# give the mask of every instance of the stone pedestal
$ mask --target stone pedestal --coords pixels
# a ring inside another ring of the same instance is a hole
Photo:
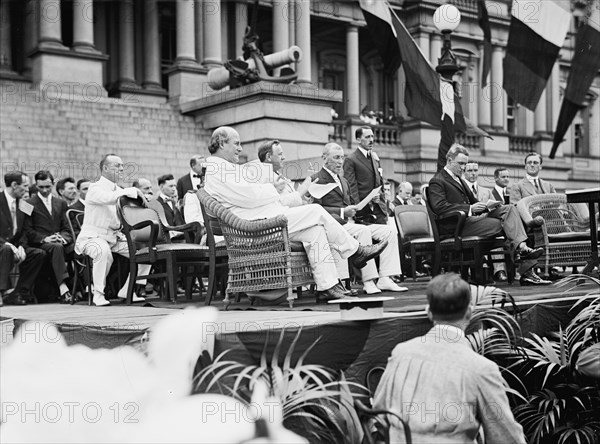
[[[205,97],[180,104],[182,113],[194,115],[198,124],[209,130],[222,126],[231,126],[239,132],[245,156],[250,160],[257,158],[257,148],[264,140],[279,139],[284,146],[286,161],[288,165],[294,162],[297,167],[303,170],[296,172],[295,177],[304,177],[309,173],[305,170],[311,163],[306,161],[320,156],[324,146],[327,142],[331,123],[331,105],[342,100],[342,91],[325,90],[291,84],[287,85],[268,82],[260,82],[235,89],[215,92]]]
[[[181,104],[188,101],[205,97],[214,91],[208,85],[208,69],[194,63],[189,63],[185,64],[181,63],[172,67],[164,72],[168,75],[169,83],[168,93],[169,95],[169,102],[177,104]]]
[[[103,64],[109,57],[99,53],[78,52],[67,49],[58,49],[48,47],[39,48],[31,55],[33,68],[32,75],[32,82],[42,88],[54,88],[61,94],[72,94],[90,96],[108,96],[103,84]]]

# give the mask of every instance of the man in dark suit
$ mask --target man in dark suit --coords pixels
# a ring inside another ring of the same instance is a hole
[[[393,201],[394,206],[403,205],[413,205],[412,198],[412,194],[413,188],[411,182],[404,181],[399,185],[397,193]]]
[[[521,259],[521,263],[519,269],[521,285],[543,285],[551,283],[538,277],[533,270],[537,259],[543,252],[542,248],[532,249],[526,245],[527,235],[518,212],[513,205],[502,205],[489,211],[485,203],[478,201],[462,178],[466,166],[468,162],[468,151],[462,146],[454,143],[450,148],[446,157],[447,161],[445,168],[438,172],[430,181],[428,191],[428,198],[434,212],[442,217],[454,211],[463,211],[468,214],[462,235],[490,237],[504,233],[512,248],[517,252]],[[451,218],[439,224],[440,234],[450,234],[454,232],[455,226],[455,220]]]
[[[495,169],[494,174],[495,185],[492,191],[492,195],[494,199],[503,203],[504,204],[510,204],[510,192],[508,188],[509,178],[509,171],[505,168],[502,167]]]
[[[65,201],[52,195],[53,177],[49,171],[43,170],[37,172],[34,177],[38,191],[27,202],[33,206],[27,231],[28,242],[32,246],[44,250],[47,255],[47,260],[51,263],[56,283],[59,289],[59,293],[63,302],[70,302],[72,297],[71,293],[67,285],[68,273],[65,261],[66,255],[73,251],[73,242],[66,218],[67,205]]]
[[[167,221],[172,226],[179,225],[183,225],[184,223],[181,213],[177,207],[177,196],[176,185],[174,177],[171,173],[158,177],[158,183],[160,190],[157,200],[163,207]]]
[[[312,180],[318,180],[318,184],[330,184],[335,182],[339,185],[319,199],[315,199],[315,203],[320,204],[328,212],[355,238],[363,245],[372,245],[374,240],[379,241],[388,240],[388,244],[379,256],[379,271],[374,260],[370,260],[361,270],[364,291],[368,294],[380,293],[382,290],[399,292],[407,291],[407,288],[398,286],[390,277],[400,275],[401,271],[397,237],[395,231],[387,225],[375,224],[364,225],[359,223],[347,223],[357,214],[356,205],[358,201],[354,200],[350,192],[350,186],[345,178],[340,175],[344,161],[344,152],[342,147],[334,143],[327,143],[323,151],[324,166],[320,171],[312,176]]]
[[[76,186],[75,181],[72,177],[67,177],[60,180],[56,183],[56,191],[59,197],[63,199],[67,204],[68,207],[71,207],[78,199]]]
[[[540,154],[532,152],[527,154],[524,160],[526,175],[523,179],[512,186],[510,194],[511,203],[515,204],[522,198],[533,195],[542,194],[556,193],[554,186],[550,183],[540,178],[539,174],[542,169],[542,157]]]
[[[374,197],[372,201],[361,210],[357,212],[356,220],[366,224],[372,223],[381,224],[387,224],[387,210],[385,200],[385,193],[383,189],[383,183],[382,173],[378,156],[372,150],[374,142],[374,134],[370,127],[359,127],[355,132],[355,136],[358,144],[358,148],[345,159],[343,169],[344,175],[350,186],[350,195],[356,202],[360,202],[364,198],[376,187],[382,187],[380,194]]]
[[[202,176],[202,170],[205,159],[205,157],[201,155],[193,155],[190,161],[190,172],[177,180],[177,195],[179,199],[183,199],[188,190],[196,190],[200,188],[203,179]]]
[[[32,207],[21,199],[29,188],[29,177],[21,171],[13,171],[4,175],[5,190],[0,193],[0,303],[22,305],[26,304],[25,298],[32,294],[31,289],[44,261],[45,253],[41,249],[28,247],[24,226],[28,221],[26,212],[30,214]],[[15,263],[19,264],[19,278],[13,291],[9,296],[8,291],[11,287],[10,273]]]

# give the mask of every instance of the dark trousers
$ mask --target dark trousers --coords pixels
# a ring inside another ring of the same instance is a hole
[[[15,287],[15,292],[27,295],[31,293],[31,288],[42,266],[46,254],[43,250],[35,248],[25,248],[26,256],[25,260],[19,265],[19,278]],[[14,255],[12,250],[7,244],[0,246],[0,291],[4,291],[11,288],[10,281],[10,273],[14,265]]]
[[[46,252],[47,257],[47,261],[51,264],[56,282],[57,285],[60,285],[64,280],[68,278],[68,273],[65,261],[65,248],[62,244],[54,243],[45,243],[40,245],[40,248]]]

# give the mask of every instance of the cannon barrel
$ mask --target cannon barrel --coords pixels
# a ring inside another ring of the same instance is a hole
[[[266,65],[271,68],[276,68],[291,63],[300,61],[302,57],[302,51],[299,47],[294,45],[287,49],[264,56],[264,60]],[[208,78],[209,86],[214,90],[219,90],[229,85],[230,72],[224,67],[212,68],[208,73]],[[255,69],[256,65],[253,59],[251,58],[245,61],[248,65],[248,69]]]

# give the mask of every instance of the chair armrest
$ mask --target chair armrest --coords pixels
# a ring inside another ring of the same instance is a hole
[[[228,214],[224,219],[223,222],[230,227],[237,230],[249,233],[254,233],[275,228],[287,229],[287,217],[283,215],[279,215],[271,218],[254,220],[246,220],[238,217],[232,214]]]
[[[465,212],[461,210],[456,210],[442,216],[436,216],[436,221],[442,221],[450,219],[457,218],[456,226],[454,233],[455,244],[454,246],[456,250],[462,249],[462,234],[466,220],[467,216]]]

